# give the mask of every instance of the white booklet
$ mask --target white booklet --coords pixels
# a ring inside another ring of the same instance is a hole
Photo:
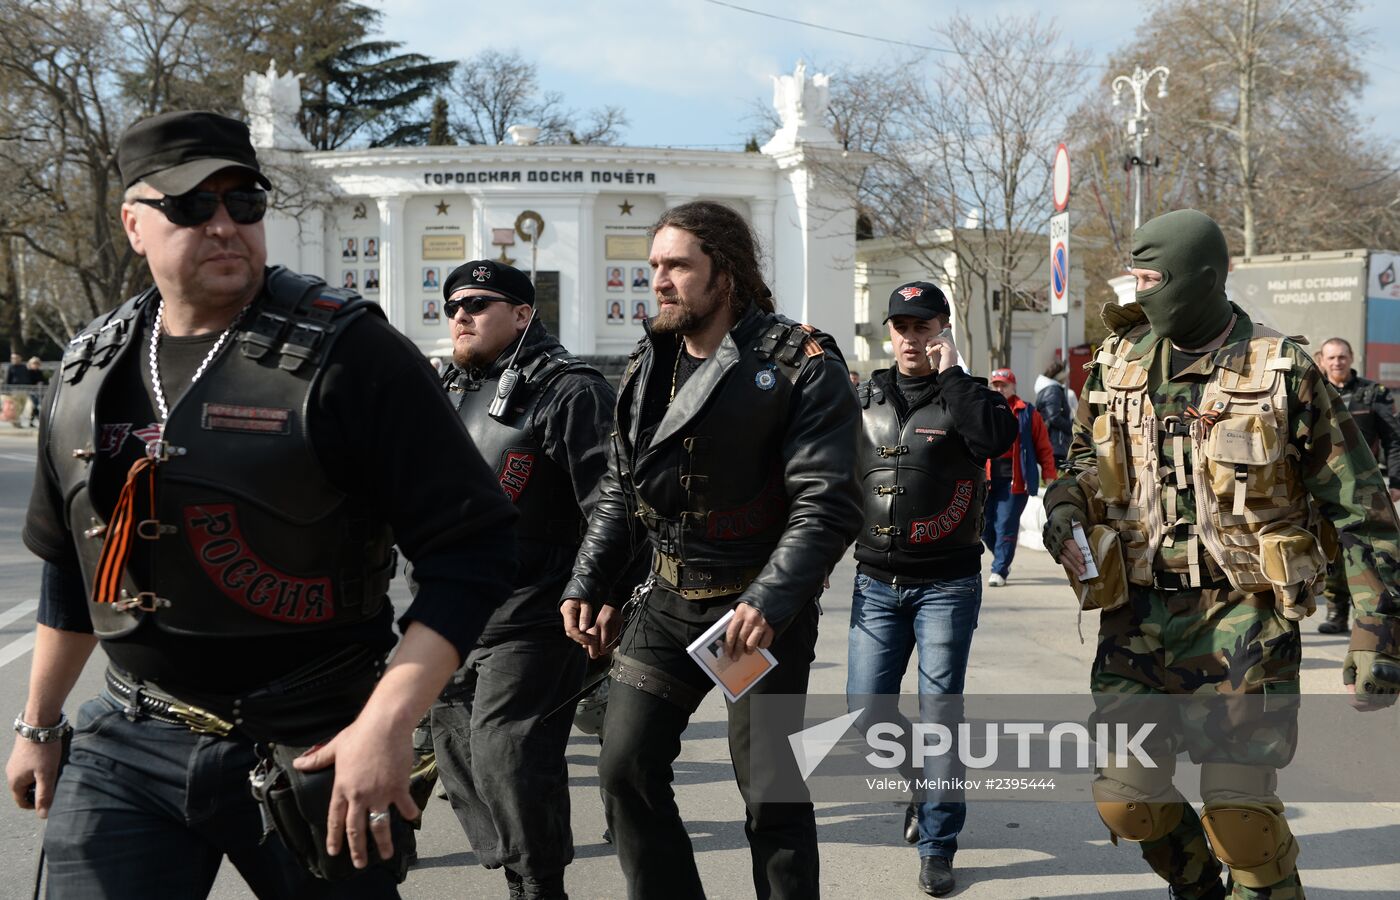
[[[1086,571],[1080,577],[1080,581],[1088,581],[1097,578],[1099,574],[1095,560],[1088,541],[1082,526],[1079,522],[1075,521],[1072,526],[1073,537],[1083,557]]]
[[[779,663],[767,649],[760,649],[752,653],[741,654],[737,660],[733,660],[725,653],[724,642],[727,628],[735,613],[731,609],[687,647],[687,651],[697,664],[720,688],[730,702],[736,702],[762,678]]]

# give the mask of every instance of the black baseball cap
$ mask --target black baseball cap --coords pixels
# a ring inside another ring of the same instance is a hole
[[[242,169],[252,173],[264,189],[271,189],[271,183],[261,171],[246,123],[213,112],[196,110],[167,112],[143,119],[130,126],[119,139],[117,160],[124,189],[142,180],[165,195],[180,195],[190,191],[216,172],[231,168]]]
[[[929,321],[939,315],[950,316],[951,312],[949,304],[943,292],[934,284],[926,282],[911,282],[900,286],[890,293],[886,321],[895,316],[904,315]]]
[[[450,299],[455,292],[467,288],[474,288],[485,290],[521,304],[533,305],[535,301],[535,288],[527,275],[520,270],[495,260],[484,259],[470,261],[453,269],[443,284],[443,299]]]

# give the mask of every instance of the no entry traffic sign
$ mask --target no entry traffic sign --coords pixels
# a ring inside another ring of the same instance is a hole
[[[1070,170],[1069,157],[1066,145],[1061,142],[1056,149],[1054,158],[1052,184],[1052,198],[1056,212],[1063,212],[1066,208],[1069,200],[1070,190]]]

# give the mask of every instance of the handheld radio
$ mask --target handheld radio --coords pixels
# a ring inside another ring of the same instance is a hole
[[[499,420],[503,419],[508,408],[510,399],[519,379],[519,371],[514,367],[525,338],[532,324],[537,311],[537,307],[532,307],[529,319],[519,338],[514,352],[506,369],[501,375],[495,395],[488,409],[488,415],[493,418]]]

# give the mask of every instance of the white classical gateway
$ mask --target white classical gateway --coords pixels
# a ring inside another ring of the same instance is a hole
[[[243,93],[255,144],[284,192],[293,184],[305,184],[308,199],[330,197],[329,203],[283,198],[284,211],[268,215],[270,261],[358,290],[381,304],[390,320],[427,355],[449,348],[440,287],[446,274],[466,260],[491,257],[535,272],[541,317],[572,351],[608,356],[629,352],[642,333],[641,321],[657,311],[649,271],[647,228],[665,208],[694,199],[720,200],[747,217],[761,240],[769,283],[782,313],[830,332],[848,354],[855,348],[852,308],[855,247],[853,206],[822,174],[846,158],[823,123],[827,100],[827,78],[808,75],[800,62],[794,74],[775,77],[775,102],[783,125],[759,153],[533,144],[538,129],[512,128],[513,145],[392,148],[312,152],[294,125],[300,103],[299,76],[275,72],[247,76]]]

